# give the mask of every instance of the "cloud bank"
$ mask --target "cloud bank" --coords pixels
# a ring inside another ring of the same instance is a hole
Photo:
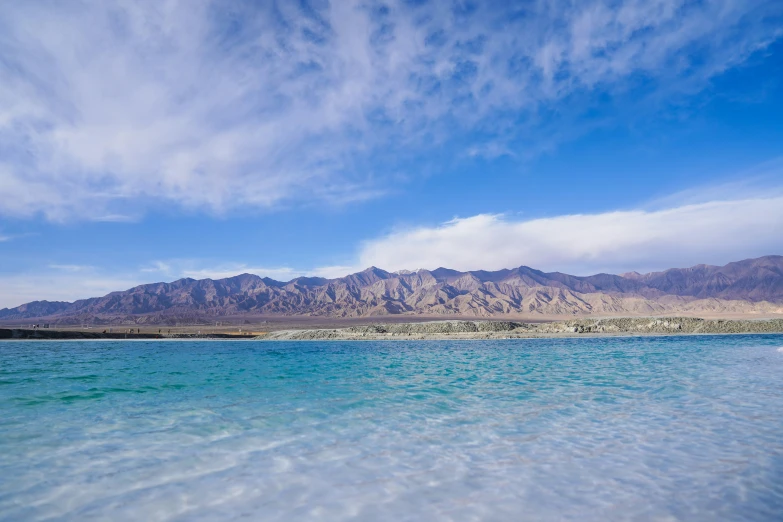
[[[565,216],[517,221],[501,215],[485,214],[456,219],[434,227],[421,227],[396,232],[367,242],[362,246],[359,257],[361,266],[375,265],[390,270],[446,267],[461,270],[494,270],[525,265],[547,271],[558,271],[581,275],[603,272],[618,273],[634,270],[654,270],[705,263],[720,264],[749,257],[783,253],[783,197],[777,197],[708,202],[652,211],[637,210]]]
[[[72,2],[3,2],[0,16],[0,214],[23,218],[125,220],[138,216],[147,206],[167,204],[219,213],[247,207],[266,209],[299,201],[341,203],[376,197],[387,189],[398,158],[412,156],[438,144],[468,143],[466,156],[507,154],[511,142],[540,134],[540,112],[563,114],[595,93],[620,94],[641,81],[652,82],[652,92],[687,91],[703,87],[706,82],[780,36],[780,3],[773,0],[661,0],[513,2],[475,4],[459,1],[406,2],[402,1],[268,2],[191,0],[81,0]],[[483,141],[469,138],[477,130]]]

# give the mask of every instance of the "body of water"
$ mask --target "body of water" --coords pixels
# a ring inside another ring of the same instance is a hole
[[[783,350],[783,335],[434,342],[106,342],[0,342],[0,520],[473,520],[759,520],[781,520],[783,512]]]

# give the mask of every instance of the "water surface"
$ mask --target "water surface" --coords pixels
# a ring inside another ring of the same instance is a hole
[[[779,520],[783,509],[783,352],[783,336],[753,336],[428,342],[206,342],[178,341],[0,342],[0,520],[9,520],[521,520]]]

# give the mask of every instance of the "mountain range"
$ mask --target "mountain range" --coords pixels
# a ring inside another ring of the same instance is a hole
[[[248,274],[216,280],[183,278],[169,283],[147,284],[99,297],[69,302],[36,301],[13,308],[0,310],[0,321],[45,318],[56,323],[171,323],[236,316],[316,316],[342,318],[405,314],[448,315],[487,317],[514,315],[568,316],[596,314],[603,315],[679,313],[697,314],[702,313],[783,313],[783,256],[766,256],[717,266],[704,265],[644,274],[633,272],[620,275],[605,274],[574,276],[557,272],[547,273],[524,266],[496,271],[459,271],[446,269],[388,272],[375,267],[337,279],[302,277],[283,282]]]

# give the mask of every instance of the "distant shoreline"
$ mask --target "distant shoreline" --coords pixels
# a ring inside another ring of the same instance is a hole
[[[292,329],[258,333],[221,333],[217,332],[157,334],[153,333],[110,333],[47,329],[0,329],[0,340],[89,340],[180,341],[210,340],[311,341],[369,341],[392,340],[496,340],[509,339],[664,336],[768,334],[783,334],[783,319],[744,319],[740,320],[706,319],[687,317],[632,317],[626,318],[578,319],[540,323],[505,321],[445,320],[421,322],[368,324],[334,328]]]
[[[275,331],[256,337],[259,341],[279,341],[420,340],[490,340],[513,339],[653,336],[714,335],[763,334],[783,334],[783,319],[759,320],[715,320],[683,317],[649,318],[620,318],[573,320],[544,323],[522,323],[506,321],[439,321],[416,323],[379,324],[344,328]]]

